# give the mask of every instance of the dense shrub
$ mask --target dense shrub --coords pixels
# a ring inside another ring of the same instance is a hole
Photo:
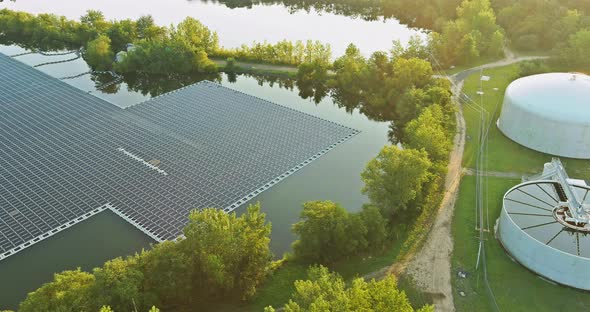
[[[271,260],[269,245],[270,225],[266,221],[258,205],[249,206],[246,213],[239,217],[233,213],[229,214],[217,209],[210,208],[192,212],[189,217],[189,222],[184,231],[185,238],[178,242],[165,242],[157,245],[151,250],[125,258],[117,258],[107,262],[101,267],[94,269],[92,274],[79,271],[66,271],[55,275],[54,280],[28,295],[25,301],[21,303],[19,311],[97,311],[103,307],[115,311],[146,311],[155,305],[166,311],[175,311],[219,301],[240,301],[252,297],[266,276]]]

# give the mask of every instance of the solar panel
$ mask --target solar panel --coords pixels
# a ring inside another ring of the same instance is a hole
[[[89,217],[109,208],[157,241],[170,240],[179,236],[191,210],[210,207],[231,211],[358,133],[356,130],[206,81],[189,86],[124,109],[93,96],[4,55],[0,54],[0,260]]]

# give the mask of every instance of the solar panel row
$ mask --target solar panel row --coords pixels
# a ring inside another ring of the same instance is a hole
[[[106,209],[111,209],[158,241],[173,239],[180,234],[190,210],[197,208],[214,207],[230,211],[356,134],[358,131],[208,82],[202,82],[153,99],[127,109],[122,109],[48,76],[26,65],[0,54],[0,260],[27,246]]]

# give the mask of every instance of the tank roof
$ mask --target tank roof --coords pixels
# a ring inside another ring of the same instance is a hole
[[[590,124],[590,76],[576,73],[549,73],[524,77],[516,80],[510,84],[506,92],[506,96],[509,97],[513,104],[521,106],[524,109],[552,120],[561,120],[566,122],[577,123]]]

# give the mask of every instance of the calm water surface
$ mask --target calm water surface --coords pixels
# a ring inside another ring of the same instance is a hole
[[[300,98],[296,87],[291,89],[280,88],[277,84],[260,83],[256,78],[239,76],[235,82],[230,82],[226,75],[220,75],[219,82],[226,86],[360,130],[359,134],[272,188],[252,200],[260,202],[273,226],[271,248],[278,257],[289,250],[294,237],[290,231],[291,225],[297,221],[303,201],[328,199],[338,202],[351,211],[357,211],[368,200],[359,192],[362,185],[359,175],[366,163],[387,143],[388,123],[372,121],[357,111],[349,113],[335,105],[328,96],[318,104]],[[276,6],[256,6],[252,9],[229,9],[221,5],[182,1],[109,1],[92,2],[94,8],[103,10],[108,18],[136,17],[150,13],[162,24],[178,22],[187,14],[196,17],[218,31],[225,46],[233,46],[253,40],[305,39],[310,38],[332,43],[335,51],[343,50],[350,40],[359,45],[365,52],[388,49],[392,39],[406,40],[412,32],[394,21],[380,22],[367,22],[334,15],[301,12],[291,15],[283,8]],[[50,280],[54,272],[80,267],[87,271],[111,258],[129,254],[149,247],[153,241],[112,213],[104,212],[53,237],[0,262],[0,309],[13,308],[31,291]],[[72,85],[121,107],[127,107],[148,99],[151,95],[129,90],[124,82],[105,94],[95,88],[103,82],[95,82],[89,74],[78,78],[65,80]],[[91,6],[85,1],[32,1],[20,0],[15,3],[1,3],[0,7],[37,12],[51,12],[76,18]],[[70,62],[39,67],[43,71],[57,78],[88,72],[88,67],[82,59]],[[45,62],[72,58],[73,55],[48,57],[32,54],[16,58],[31,66]],[[11,55],[23,52],[21,48],[0,46],[0,52]],[[276,23],[272,28],[269,23]]]
[[[210,2],[179,0],[103,0],[99,1],[69,0],[20,0],[13,2],[7,0],[0,4],[0,8],[6,8],[34,13],[52,13],[77,19],[89,9],[101,10],[108,19],[135,19],[143,15],[151,14],[159,25],[177,24],[187,16],[194,17],[219,34],[220,42],[224,47],[237,47],[245,43],[265,40],[273,43],[284,39],[293,40],[317,40],[331,44],[334,56],[341,56],[349,43],[355,43],[366,56],[373,52],[390,49],[393,40],[400,40],[403,44],[413,35],[424,35],[420,31],[406,27],[394,19],[370,21],[327,13],[298,11],[292,13],[286,8],[279,5],[257,5],[250,8],[229,8],[224,5]]]

